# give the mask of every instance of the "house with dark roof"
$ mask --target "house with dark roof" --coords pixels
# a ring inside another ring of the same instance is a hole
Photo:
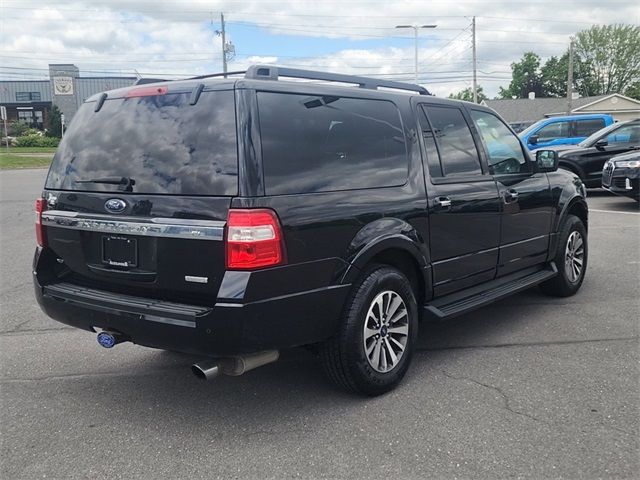
[[[547,98],[507,99],[485,100],[482,104],[492,108],[516,130],[521,130],[541,119],[552,116],[565,115],[604,113],[612,115],[616,121],[625,121],[640,118],[640,101],[618,94],[605,95],[576,98],[572,100],[572,107],[569,113],[567,98]]]

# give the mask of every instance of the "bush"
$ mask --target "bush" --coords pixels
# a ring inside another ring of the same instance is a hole
[[[21,136],[25,134],[29,129],[29,127],[24,123],[18,120],[15,120],[9,123],[9,130],[12,134],[14,136]]]
[[[25,132],[20,135],[23,136],[32,136],[36,135],[38,136],[42,136],[45,134],[42,131],[34,128],[28,128]]]
[[[18,147],[57,147],[59,143],[60,139],[53,137],[48,137],[40,135],[27,135],[25,136],[19,137],[15,140],[14,145]]]

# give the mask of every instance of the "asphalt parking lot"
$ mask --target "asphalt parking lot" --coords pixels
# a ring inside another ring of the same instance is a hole
[[[191,357],[124,344],[108,351],[101,348],[90,333],[70,329],[45,317],[34,302],[29,268],[34,247],[33,201],[41,190],[46,170],[0,171],[0,354],[1,364],[0,397],[1,479],[68,478],[456,478],[638,478],[640,418],[639,350],[640,212],[635,201],[590,191],[590,256],[587,276],[580,294],[568,299],[551,299],[533,289],[445,324],[425,326],[420,333],[420,349],[403,384],[395,392],[371,400],[340,393],[328,384],[313,356],[304,350],[287,352],[282,360],[239,377],[201,383],[190,374]]]

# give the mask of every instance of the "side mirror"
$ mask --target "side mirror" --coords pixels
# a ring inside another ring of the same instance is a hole
[[[608,143],[607,139],[601,139],[597,141],[594,146],[598,149],[600,150],[607,146],[608,144]]]
[[[539,136],[537,135],[531,135],[528,140],[529,143],[533,145],[536,145],[538,142]]]
[[[553,172],[558,170],[559,162],[558,152],[554,150],[537,150],[536,153],[536,161],[538,168],[539,172]]]

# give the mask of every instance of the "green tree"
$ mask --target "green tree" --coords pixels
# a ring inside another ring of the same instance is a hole
[[[473,102],[473,92],[471,87],[468,87],[458,92],[450,94],[448,98],[462,100],[470,102]],[[484,93],[482,86],[478,85],[477,88],[477,98],[479,103],[488,98]]]
[[[61,113],[59,109],[56,105],[53,105],[49,113],[48,122],[48,130],[47,134],[50,136],[59,138],[62,136],[62,132]]]
[[[634,83],[624,91],[624,95],[637,100],[640,100],[640,81],[638,81]]]
[[[551,56],[541,68],[541,76],[542,84],[545,96],[556,97],[561,97],[566,96],[566,91],[568,67],[568,53],[566,53],[560,57]]]
[[[541,77],[543,89],[543,96],[548,97],[565,97],[567,87],[569,56],[568,49],[562,56],[558,57],[553,56],[549,58],[541,68]],[[597,95],[597,91],[593,77],[590,69],[578,56],[574,55],[573,77],[574,83],[574,91],[578,92],[583,96]]]
[[[640,26],[634,25],[617,25],[601,26],[597,25],[578,33],[574,44],[576,55],[589,71],[591,78],[591,94],[598,94],[621,93],[627,91],[640,77]]]
[[[498,95],[502,98],[526,98],[530,92],[534,92],[537,98],[543,96],[543,84],[541,72],[541,61],[540,56],[533,52],[526,52],[520,61],[511,64],[512,75],[512,79],[507,89],[500,87]]]

